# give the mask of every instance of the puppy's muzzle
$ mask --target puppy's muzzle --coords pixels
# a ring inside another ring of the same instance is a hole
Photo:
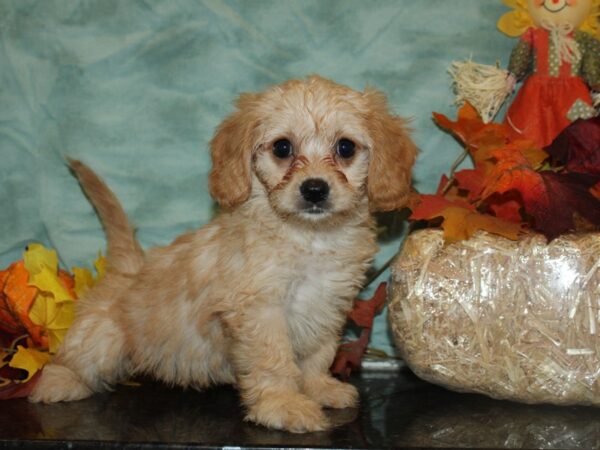
[[[327,199],[329,195],[330,190],[329,186],[327,182],[321,179],[308,179],[301,184],[300,188],[300,192],[304,200],[315,205],[323,204]]]
[[[330,186],[325,180],[318,178],[312,178],[306,180],[301,184],[299,189],[302,200],[300,207],[301,211],[313,215],[319,215],[329,209],[331,205],[329,204],[328,200],[330,196]]]

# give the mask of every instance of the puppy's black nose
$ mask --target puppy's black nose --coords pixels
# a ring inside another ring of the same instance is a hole
[[[318,203],[326,200],[329,194],[330,189],[328,184],[325,180],[316,178],[314,179],[308,179],[301,184],[300,189],[301,194],[304,199],[309,202],[317,204]]]

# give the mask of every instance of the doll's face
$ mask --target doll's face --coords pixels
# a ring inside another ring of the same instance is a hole
[[[570,24],[573,29],[577,29],[585,20],[591,12],[592,0],[527,0],[527,6],[530,14],[536,26],[540,27],[547,23],[558,25]]]

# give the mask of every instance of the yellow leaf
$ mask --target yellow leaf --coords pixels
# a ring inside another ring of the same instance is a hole
[[[51,271],[56,272],[58,271],[58,258],[55,250],[46,249],[43,245],[36,243],[32,243],[27,246],[27,250],[23,253],[24,265],[30,275],[40,272],[43,267],[48,267]]]
[[[56,304],[53,299],[49,294],[41,292],[36,297],[29,312],[29,317],[34,324],[44,327],[53,319],[56,314]]]
[[[51,293],[58,302],[72,301],[73,297],[61,282],[58,276],[58,258],[55,250],[49,250],[39,244],[33,244],[29,245],[24,255],[24,264],[26,269],[29,273],[29,285],[37,287],[41,291]]]
[[[23,382],[29,381],[37,371],[50,361],[50,355],[47,353],[38,351],[34,349],[17,346],[17,351],[13,356],[9,364],[9,366],[13,368],[26,370],[28,374],[27,378]]]
[[[104,276],[106,269],[106,261],[104,256],[100,253],[99,253],[97,258],[94,263],[95,268],[97,273],[96,282],[98,282]]]
[[[73,267],[72,272],[74,276],[74,282],[75,284],[74,289],[76,293],[79,299],[88,289],[94,285],[94,278],[90,270],[83,268]]]
[[[29,285],[35,286],[41,291],[51,293],[57,303],[72,301],[74,300],[72,296],[69,292],[63,285],[58,277],[57,272],[52,272],[49,268],[45,266],[36,274],[30,276]]]
[[[58,303],[52,295],[41,292],[35,300],[30,311],[29,316],[34,323],[43,327],[48,336],[49,344],[48,344],[50,353],[55,353],[62,342],[67,331],[74,319],[75,311],[75,306],[74,302],[68,302]]]

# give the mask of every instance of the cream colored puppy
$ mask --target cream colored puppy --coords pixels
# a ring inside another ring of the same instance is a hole
[[[71,160],[71,166],[102,220],[107,234],[107,272],[104,278],[79,301],[76,319],[52,364],[46,366],[30,398],[37,402],[71,401],[88,397],[136,374],[148,374],[167,383],[199,388],[226,383],[236,384],[247,412],[247,419],[272,428],[303,432],[327,429],[328,421],[320,407],[342,408],[357,405],[357,389],[330,376],[328,370],[336,352],[342,327],[377,248],[371,211],[393,210],[406,202],[416,150],[407,133],[404,120],[389,113],[384,95],[372,90],[358,92],[313,75],[308,79],[285,82],[262,93],[241,95],[235,112],[219,127],[211,143],[213,167],[209,180],[211,194],[223,210],[215,220],[198,230],[182,235],[169,245],[143,253],[120,205],[106,185],[84,164]]]

